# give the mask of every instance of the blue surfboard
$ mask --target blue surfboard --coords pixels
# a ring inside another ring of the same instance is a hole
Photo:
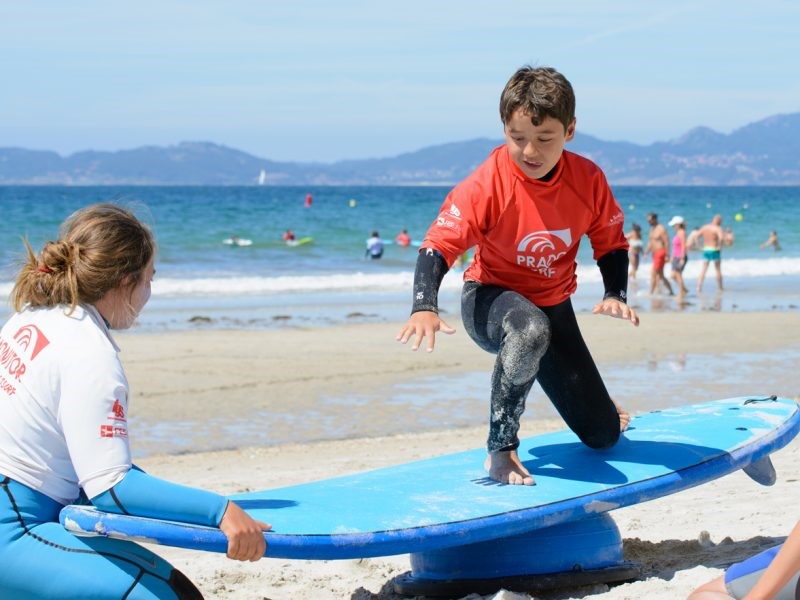
[[[273,530],[265,533],[268,557],[300,559],[339,559],[413,553],[421,570],[429,559],[448,561],[447,549],[476,546],[499,539],[510,539],[545,529],[552,531],[576,521],[590,520],[611,510],[678,492],[743,468],[755,479],[767,485],[775,480],[768,455],[789,443],[800,430],[800,413],[793,399],[770,397],[732,398],[647,413],[633,417],[629,428],[613,448],[599,452],[586,447],[568,429],[523,439],[519,449],[520,458],[535,478],[536,486],[503,485],[489,480],[483,468],[485,449],[478,449],[310,483],[230,496],[254,518],[273,524]],[[146,518],[105,513],[90,507],[73,505],[61,510],[61,524],[77,534],[99,535],[225,553],[228,542],[218,529]]]

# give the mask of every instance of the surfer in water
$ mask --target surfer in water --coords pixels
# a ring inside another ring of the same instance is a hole
[[[89,597],[183,599],[203,598],[200,592],[186,576],[149,550],[130,541],[105,537],[76,537],[59,524],[59,510],[69,503],[89,503],[106,512],[176,520],[220,528],[228,540],[227,556],[232,559],[254,561],[264,556],[266,545],[263,533],[270,525],[254,520],[235,503],[218,494],[161,480],[133,466],[128,436],[129,389],[111,329],[129,329],[150,297],[156,247],[151,232],[129,211],[111,204],[96,204],[77,211],[62,225],[58,241],[46,243],[37,256],[26,242],[27,262],[20,270],[10,296],[16,312],[0,330],[0,562],[0,597],[81,599]]]
[[[570,297],[576,288],[576,256],[581,236],[588,234],[604,284],[604,295],[591,312],[618,318],[638,326],[637,313],[626,304],[629,245],[623,231],[624,217],[599,166],[563,148],[575,133],[575,100],[571,84],[553,68],[522,67],[511,77],[501,95],[500,114],[504,126],[505,144],[494,150],[486,161],[450,192],[420,247],[414,277],[412,314],[395,338],[403,344],[413,338],[412,350],[417,350],[427,337],[427,350],[433,352],[436,332],[451,334],[455,331],[438,315],[438,291],[445,273],[462,253],[475,246],[474,258],[465,274],[460,308],[465,330],[481,348],[497,355],[491,381],[487,469],[491,478],[504,483],[533,485],[534,479],[518,457],[518,430],[528,394],[536,378],[567,424],[587,446],[600,450],[614,445],[627,425],[629,415],[612,401],[579,330]]]
[[[378,231],[372,231],[370,237],[366,241],[365,257],[375,260],[379,259],[383,256],[384,246],[383,240],[380,237]]]

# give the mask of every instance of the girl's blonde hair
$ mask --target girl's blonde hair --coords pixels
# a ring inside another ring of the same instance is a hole
[[[156,248],[152,232],[130,211],[114,204],[100,203],[80,209],[67,218],[59,229],[58,241],[47,241],[38,256],[32,250],[27,240],[23,239],[28,259],[19,273],[10,297],[15,310],[19,311],[26,307],[49,307],[68,304],[70,314],[78,304],[93,304],[117,286],[138,283],[155,254]]]

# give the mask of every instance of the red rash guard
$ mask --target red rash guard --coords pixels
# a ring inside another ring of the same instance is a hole
[[[440,213],[429,229],[421,247],[439,251],[449,266],[470,247],[477,246],[472,264],[464,274],[464,279],[514,290],[540,306],[551,306],[563,302],[575,291],[577,284],[575,260],[581,236],[588,234],[596,261],[613,250],[628,250],[628,244],[623,231],[624,215],[614,198],[601,169],[591,161],[565,150],[548,181],[528,179],[509,156],[505,145],[495,149],[483,164],[452,190],[445,200]]]

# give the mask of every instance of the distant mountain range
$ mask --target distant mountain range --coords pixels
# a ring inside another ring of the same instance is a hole
[[[433,146],[388,158],[340,161],[332,164],[283,162],[260,158],[235,149],[208,142],[186,142],[166,147],[149,146],[113,152],[85,151],[63,157],[54,152],[0,147],[0,185],[304,185],[452,185],[466,176],[503,140],[498,138],[463,141]],[[800,113],[773,116],[740,128],[729,134],[722,134],[705,127],[699,127],[674,140],[646,145],[602,140],[579,132],[567,148],[591,159],[601,166],[613,185],[800,185]]]

